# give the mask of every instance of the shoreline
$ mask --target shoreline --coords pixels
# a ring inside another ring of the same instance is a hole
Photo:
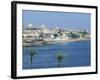
[[[53,40],[49,41],[51,40],[47,41],[37,41],[33,43],[23,43],[23,47],[38,46],[41,45],[54,44],[60,43],[71,42],[79,41],[90,40],[89,38],[87,39],[73,39],[61,40]]]

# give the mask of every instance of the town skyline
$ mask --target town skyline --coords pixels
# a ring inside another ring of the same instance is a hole
[[[59,13],[61,12],[57,13],[59,12],[52,12],[48,11],[50,12],[43,11],[39,12],[41,11],[33,11],[23,10],[23,18],[22,22],[23,20],[22,24],[25,25],[31,24],[36,27],[39,27],[44,24],[46,26],[48,26],[48,28],[52,28],[57,27],[60,29],[71,29],[78,30],[76,29],[81,30],[86,30],[90,31],[90,25],[91,27],[90,22],[91,24],[90,19],[90,14],[88,13],[79,13],[65,12],[67,13],[63,12]]]
[[[28,25],[23,25],[23,29],[27,29],[38,28],[43,28],[44,25],[45,28],[52,29],[56,29],[63,30],[76,31],[81,31],[85,30],[89,32],[90,32],[90,30],[82,29],[71,29],[67,27],[62,29],[62,28],[57,26],[53,27],[47,26],[44,24],[40,24],[42,25],[35,26],[32,24],[26,24]]]

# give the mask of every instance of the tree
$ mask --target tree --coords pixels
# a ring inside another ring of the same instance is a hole
[[[34,55],[35,57],[36,51],[35,49],[31,49],[29,56],[30,54],[30,63],[32,69],[32,65],[33,57]]]
[[[43,34],[42,32],[39,36],[40,39],[43,40]]]
[[[83,37],[87,34],[89,33],[85,30],[78,33],[82,34],[80,35]]]
[[[64,58],[64,55],[61,53],[57,54],[57,57],[56,57],[58,61],[58,67],[61,67],[61,63]]]
[[[60,29],[57,33],[61,36],[62,36],[62,31]]]
[[[56,39],[58,36],[58,34],[53,34]]]

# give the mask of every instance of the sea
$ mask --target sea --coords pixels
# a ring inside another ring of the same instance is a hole
[[[83,40],[79,41],[65,42],[62,43],[50,44],[48,44],[35,46],[27,47],[23,47],[23,58],[22,56],[23,60],[22,58],[23,69],[35,69],[50,68],[58,68],[59,66],[58,67],[59,63],[61,68],[62,66],[62,68],[65,67],[80,67],[91,66],[91,41],[89,40]],[[33,51],[31,51],[32,49],[36,51],[34,52],[37,54],[33,55],[32,59],[32,63],[31,60],[30,53]],[[59,55],[57,54],[61,54],[63,55],[63,59],[59,62],[57,56]]]

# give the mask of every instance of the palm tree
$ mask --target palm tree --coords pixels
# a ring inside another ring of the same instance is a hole
[[[36,54],[36,50],[35,49],[31,49],[29,56],[30,54],[30,59],[31,69],[32,67],[33,56]]]
[[[57,54],[57,57],[56,57],[58,61],[59,65],[58,63],[58,67],[61,67],[61,63],[64,58],[64,55],[61,53]]]

